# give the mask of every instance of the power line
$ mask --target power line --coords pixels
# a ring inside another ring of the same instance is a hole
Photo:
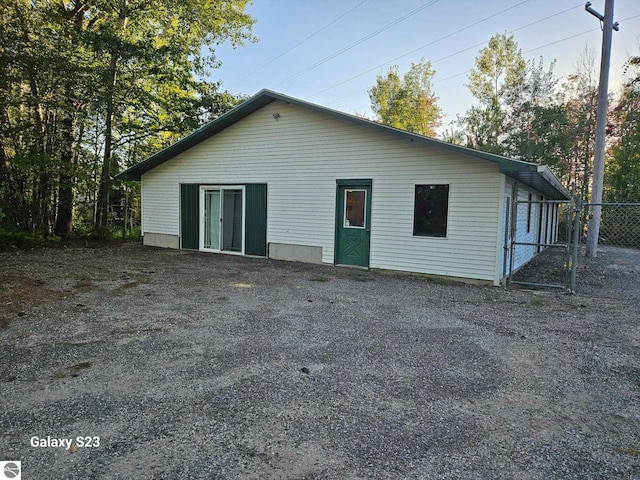
[[[600,28],[593,28],[595,29],[590,29],[577,34],[572,35],[528,50],[522,53],[526,54],[537,50],[569,40],[580,36],[600,30]],[[471,69],[465,71],[439,80],[433,83],[435,84],[454,78],[467,74]],[[625,18],[619,21],[620,23],[640,17],[640,14]],[[521,29],[525,27],[522,27],[517,30]],[[515,29],[510,32],[516,31]]]
[[[510,31],[510,33],[514,33],[520,30],[527,28],[531,26],[545,21],[565,13],[578,7],[582,7],[583,6],[583,2],[582,2],[575,5],[557,13],[551,15],[517,28]]]
[[[582,2],[578,4],[566,9],[535,21],[514,29],[510,33],[516,32],[520,30],[524,30],[524,29],[545,21],[562,14],[574,9],[582,6]],[[432,65],[465,52],[472,50],[486,44],[489,41],[487,40],[480,42],[453,53],[446,55],[435,60],[431,62]],[[459,77],[469,72],[467,69],[466,71],[452,75],[449,77],[441,79],[435,82],[433,82],[434,84],[442,82],[449,80],[453,78]],[[338,101],[356,94],[362,92],[362,89],[358,89],[357,91],[349,93],[338,98],[332,101]],[[350,79],[340,83],[332,86],[322,91],[329,90],[348,81],[361,76],[365,74],[370,72],[371,70],[370,70]],[[489,17],[487,17],[491,18],[498,15],[503,12],[499,12]],[[379,65],[375,68],[381,67],[379,66],[385,65],[390,62],[386,62],[381,65]],[[485,20],[483,19],[475,23],[479,23]],[[398,58],[391,60],[391,62],[396,60]],[[311,96],[316,95],[315,93]],[[514,6],[521,5],[519,4]],[[583,35],[584,33],[579,34]]]
[[[359,3],[344,13],[305,38],[283,52],[271,60],[255,70],[249,73],[245,76],[237,81],[236,84],[243,81],[270,65],[291,51],[326,29],[368,1],[369,0],[364,0]]]
[[[599,29],[592,29],[557,40],[534,48],[523,52],[526,54],[555,44],[560,43],[585,34],[594,32]],[[544,18],[517,28],[510,31],[509,33],[513,33],[554,17],[573,9],[578,8],[575,6]],[[452,57],[487,43],[487,40],[445,56],[431,62],[433,64]],[[433,82],[434,85],[442,82],[448,80],[462,76],[468,73],[470,69],[465,71]],[[330,101],[332,102],[338,101],[340,100],[362,92],[363,92],[362,88],[337,98]],[[640,14],[625,18],[619,21],[620,23],[640,17]],[[581,2],[578,6],[583,6]]]
[[[523,52],[523,54],[529,53],[561,42],[593,32],[598,29],[590,29],[583,32],[566,37],[562,39],[545,44]],[[433,84],[441,83],[441,82],[464,75],[470,72],[471,68],[465,71],[433,82]],[[449,56],[456,55],[462,51],[456,53]],[[486,44],[486,42],[482,42],[480,45]],[[468,49],[474,48],[473,46]],[[442,58],[447,58],[450,56]]]
[[[594,28],[596,29],[590,29],[583,32],[566,37],[559,40],[554,41],[528,50],[522,53],[528,53],[559,43],[584,35],[593,32],[600,29],[598,28]]]
[[[434,4],[440,0],[431,0],[431,1],[413,10],[391,22],[354,42],[347,46],[333,53],[313,64],[286,78],[276,84],[273,88],[276,88],[294,79],[299,77],[347,51],[361,44],[388,29],[396,25]]]
[[[599,29],[590,29],[577,34],[576,34],[545,44],[523,52],[524,54],[532,52],[543,48],[575,38],[595,31]],[[433,83],[435,84],[461,76],[466,74],[470,72],[470,69],[465,71],[439,80]]]
[[[311,97],[318,95],[343,84],[360,77],[375,70],[412,54],[422,49],[437,43],[481,23],[528,2],[530,0],[524,0],[517,4],[507,8],[499,12],[495,13],[447,35],[430,42],[415,49],[376,66],[338,83],[330,86],[311,95]]]

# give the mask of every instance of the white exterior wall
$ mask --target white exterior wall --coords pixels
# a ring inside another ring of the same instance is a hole
[[[505,178],[494,163],[418,144],[409,140],[307,109],[276,101],[143,175],[142,194],[144,232],[178,235],[180,230],[179,207],[180,183],[220,184],[225,183],[267,183],[267,242],[322,247],[322,262],[334,263],[336,179],[372,179],[372,211],[370,267],[487,280],[497,282],[499,269],[501,215]],[[414,188],[416,184],[450,184],[447,238],[413,237]],[[280,114],[278,121],[273,118],[275,112]]]

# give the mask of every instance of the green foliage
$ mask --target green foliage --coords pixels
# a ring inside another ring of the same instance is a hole
[[[466,137],[466,145],[478,149],[549,166],[567,187],[573,182],[587,199],[594,137],[597,91],[593,69],[593,59],[587,50],[581,57],[576,72],[568,77],[562,88],[558,90],[558,80],[553,73],[554,62],[546,70],[542,58],[537,62],[524,60],[513,36],[498,34],[491,39],[487,47],[483,48],[476,59],[476,67],[470,74],[468,87],[479,102],[458,118],[458,123]]]
[[[505,125],[505,113],[502,109],[497,101],[485,106],[474,106],[469,109],[464,116],[458,119],[464,130],[467,138],[466,145],[472,148],[501,155],[506,153],[502,143],[504,139]]]
[[[0,228],[0,251],[9,251],[34,248],[35,247],[42,246],[45,242],[44,236],[39,233],[32,233],[14,229]]]
[[[602,214],[599,239],[599,244],[622,246],[634,248],[640,248],[640,207],[607,205],[602,210]]]
[[[114,174],[227,110],[237,101],[231,93],[219,91],[219,84],[205,78],[219,63],[215,56],[215,46],[225,41],[237,46],[255,39],[250,32],[254,19],[245,12],[248,0],[149,0],[144,2],[125,0],[73,0],[62,2],[17,0],[0,0],[0,185],[6,186],[0,193],[0,222],[30,231],[44,230],[68,235],[73,221],[79,218],[106,227],[115,220],[130,217],[136,191],[111,180]]]
[[[469,91],[484,105],[490,105],[496,102],[500,103],[514,90],[520,89],[524,83],[525,67],[525,61],[513,35],[501,34],[496,34],[489,41],[487,47],[481,49],[475,61],[476,68],[471,71],[469,77]]]
[[[542,298],[538,297],[535,297],[530,300],[530,305],[535,307],[539,307],[544,305],[544,302]]]
[[[555,89],[557,81],[553,74],[553,62],[547,71],[541,58],[537,64],[533,61],[527,62],[525,70],[520,84],[511,88],[507,96],[508,116],[505,123],[505,127],[508,135],[504,142],[505,153],[509,156],[540,164],[551,166],[561,178],[566,173],[562,160],[569,149],[569,140],[567,132],[568,121],[564,108],[555,102]]]
[[[640,202],[640,73],[634,78],[630,79],[623,88],[622,96],[613,112],[613,117],[615,128],[614,132],[619,139],[610,149],[605,168],[605,200],[615,202]],[[640,64],[640,57],[632,57],[628,63],[628,67],[633,67]]]
[[[521,52],[513,36],[505,34],[496,34],[490,40],[487,46],[480,51],[475,61],[475,68],[470,72],[468,88],[480,104],[473,107],[464,115],[457,119],[467,136],[467,145],[471,147],[497,154],[507,154],[508,149],[505,143],[508,129],[507,121],[513,106],[513,102],[520,97],[525,85],[525,77],[526,65]]]
[[[415,133],[424,135],[435,136],[435,130],[440,124],[442,116],[441,110],[437,104],[437,98],[432,90],[432,82],[435,71],[431,68],[431,63],[422,59],[420,63],[412,63],[411,69],[401,78],[397,66],[390,68],[386,76],[377,75],[376,84],[369,91],[372,109],[381,123]]]

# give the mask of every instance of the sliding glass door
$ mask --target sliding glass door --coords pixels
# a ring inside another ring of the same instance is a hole
[[[220,241],[221,219],[220,215],[221,209],[221,195],[219,190],[209,190],[204,192],[204,243],[203,248],[215,250],[220,250]]]
[[[229,190],[225,189],[222,200],[222,248],[223,251],[242,252],[243,224],[243,190]]]
[[[219,251],[237,253],[244,253],[243,239],[244,235],[244,187],[233,186],[225,187],[201,187],[201,202],[202,208],[201,215],[203,226],[201,237],[201,248],[205,250]]]

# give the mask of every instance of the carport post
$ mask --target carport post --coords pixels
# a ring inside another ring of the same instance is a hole
[[[574,210],[572,245],[571,263],[570,284],[569,290],[571,294],[576,292],[577,272],[577,266],[580,238],[581,212],[582,214],[582,197],[579,193],[575,198],[576,198]]]

